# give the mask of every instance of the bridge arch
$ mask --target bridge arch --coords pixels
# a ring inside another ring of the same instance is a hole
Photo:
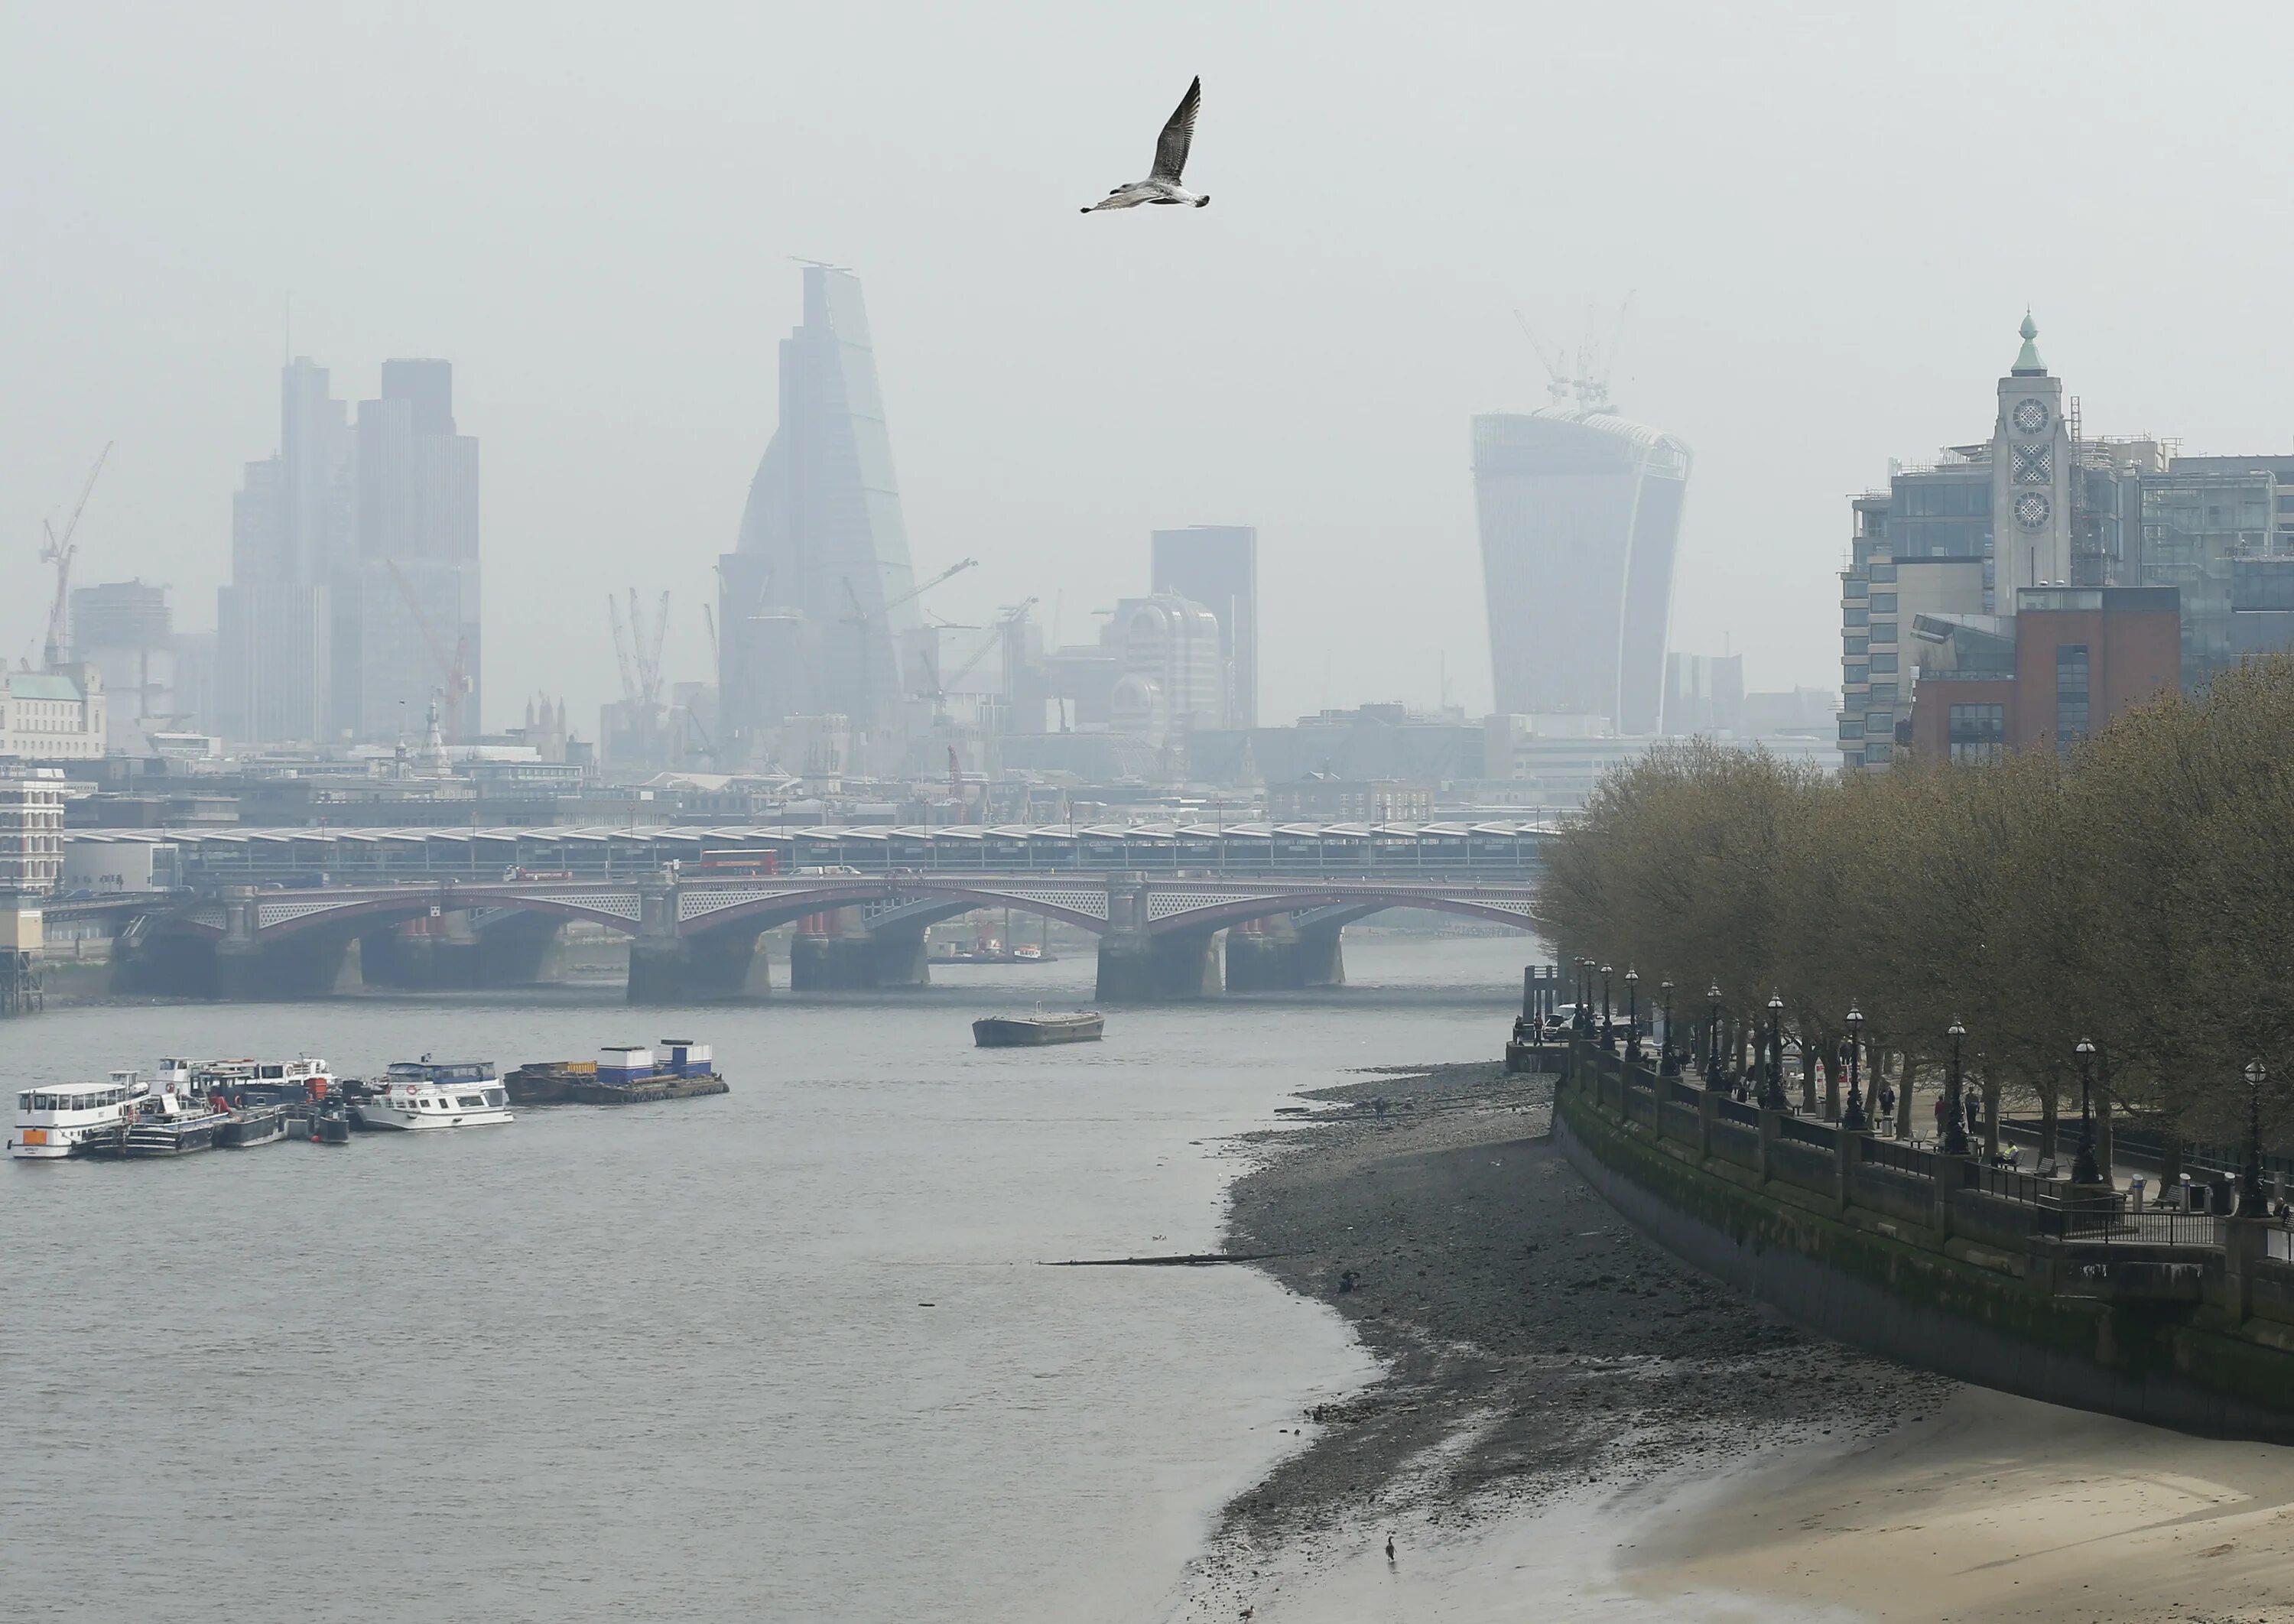
[[[1526,933],[1537,931],[1538,925],[1519,898],[1477,899],[1469,895],[1432,895],[1416,891],[1379,894],[1357,883],[1325,891],[1303,891],[1220,900],[1189,908],[1173,910],[1148,922],[1149,936],[1216,930],[1251,920],[1327,910],[1341,924],[1398,907],[1438,912],[1501,924]]]
[[[884,878],[858,876],[798,893],[779,889],[680,919],[679,932],[687,936],[709,935],[735,925],[752,931],[842,907],[892,899],[923,904],[899,922],[926,924],[979,908],[1009,908],[1065,922],[1097,935],[1107,931],[1106,892],[1100,886],[1046,884],[1005,888],[910,875]]]

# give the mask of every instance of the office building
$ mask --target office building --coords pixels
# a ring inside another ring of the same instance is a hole
[[[93,761],[105,754],[107,703],[101,673],[92,664],[69,663],[41,672],[20,670],[0,674],[0,757],[38,765]]]
[[[0,899],[12,893],[39,895],[53,891],[62,871],[65,781],[63,771],[52,767],[0,767]],[[10,946],[38,946],[37,938],[28,944],[11,943]]]
[[[899,653],[903,637],[921,625],[900,503],[860,283],[850,272],[810,264],[803,270],[803,321],[779,347],[779,421],[752,482],[736,549],[720,557],[720,706],[732,761],[744,762],[773,729],[793,716],[835,714],[863,735],[882,735],[891,727],[902,699]]]
[[[70,596],[70,625],[74,657],[100,672],[106,699],[108,751],[142,752],[147,730],[171,727],[179,712],[175,694],[174,638],[165,589],[136,581],[98,584],[73,589]]]
[[[1219,727],[1246,728],[1257,726],[1258,656],[1257,531],[1250,526],[1195,525],[1185,529],[1153,531],[1151,540],[1151,592],[1176,595],[1208,608],[1219,624],[1228,711]]]
[[[1193,731],[1216,728],[1227,712],[1226,664],[1218,622],[1208,608],[1175,594],[1119,600],[1108,637],[1117,650],[1121,671],[1111,694],[1110,724],[1114,731],[1142,738],[1158,747],[1174,744]]]
[[[2294,647],[2294,456],[2184,456],[2171,439],[2087,435],[2078,402],[2044,366],[2028,314],[2014,364],[1997,386],[1997,409],[1989,441],[1948,448],[1932,465],[1892,467],[1889,491],[1853,498],[1850,566],[1842,574],[1843,694],[1836,744],[1848,767],[1883,767],[1912,749],[1916,685],[1940,670],[1965,681],[1965,661],[1990,662],[2003,672],[2017,660],[2014,622],[2035,590],[2173,589],[2177,599],[2180,687],[2192,693],[2241,658]]]
[[[1430,783],[1397,780],[1349,780],[1318,772],[1288,783],[1268,783],[1265,787],[1265,814],[1269,822],[1423,823],[1434,817],[1435,786]]]
[[[1607,718],[1622,734],[1649,735],[1661,727],[1674,558],[1691,458],[1680,440],[1617,416],[1596,398],[1523,415],[1493,413],[1473,420],[1473,460],[1496,710],[1507,713],[1575,713]]]
[[[419,722],[436,697],[456,737],[476,732],[480,695],[477,442],[455,432],[451,363],[428,359],[386,361],[379,399],[360,402],[354,425],[324,369],[299,357],[282,371],[281,451],[248,467],[233,505],[232,581],[218,598],[213,726],[236,742],[387,742],[399,736],[404,715]]]
[[[476,439],[455,432],[451,362],[433,359],[394,359],[383,362],[380,398],[360,402],[356,421],[357,559],[337,573],[335,613],[336,669],[352,686],[335,703],[339,724],[369,743],[391,741],[420,726],[433,698],[439,702],[444,741],[460,743],[478,734],[483,697],[479,564],[479,457]]]
[[[1745,694],[1742,655],[1693,655],[1675,653],[1667,655],[1667,678],[1662,731],[1678,736],[1732,734],[1741,730]]]
[[[1923,662],[1910,719],[1910,753],[1916,759],[1975,762],[1997,759],[2013,749],[2051,748],[2065,753],[2120,711],[2176,689],[2180,660],[2179,596],[2173,588],[2026,588],[2018,589],[2014,615],[1919,621],[1914,634],[1935,644],[1934,657]]]

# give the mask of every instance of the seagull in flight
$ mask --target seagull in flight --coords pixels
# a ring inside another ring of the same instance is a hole
[[[1079,212],[1135,207],[1142,204],[1208,206],[1209,196],[1189,191],[1179,183],[1189,152],[1200,100],[1200,79],[1196,77],[1159,136],[1152,170],[1147,179],[1115,188],[1103,200]]]

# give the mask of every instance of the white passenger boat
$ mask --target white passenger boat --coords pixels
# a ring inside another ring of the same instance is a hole
[[[114,1142],[119,1136],[122,1125],[150,1093],[150,1084],[134,1070],[115,1070],[103,1084],[61,1084],[20,1091],[14,1133],[10,1145],[12,1157],[33,1159],[58,1159],[74,1155],[92,1134]]]
[[[373,1085],[356,1108],[362,1126],[373,1129],[422,1131],[512,1122],[504,1083],[491,1061],[436,1062],[427,1057],[420,1061],[391,1063],[386,1079]]]

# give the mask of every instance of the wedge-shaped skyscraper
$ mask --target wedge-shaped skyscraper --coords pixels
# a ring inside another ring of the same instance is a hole
[[[1661,726],[1675,549],[1691,457],[1682,442],[1598,407],[1558,405],[1531,413],[1484,415],[1473,420],[1474,464],[1496,710],[1515,714],[1567,713],[1607,717],[1622,734],[1654,734]]]
[[[803,272],[803,321],[779,346],[779,424],[752,482],[736,550],[720,557],[720,685],[728,757],[750,760],[758,737],[792,716],[837,714],[873,735],[888,731],[899,710],[900,634],[919,625],[907,542],[859,280],[847,271],[809,265]]]

